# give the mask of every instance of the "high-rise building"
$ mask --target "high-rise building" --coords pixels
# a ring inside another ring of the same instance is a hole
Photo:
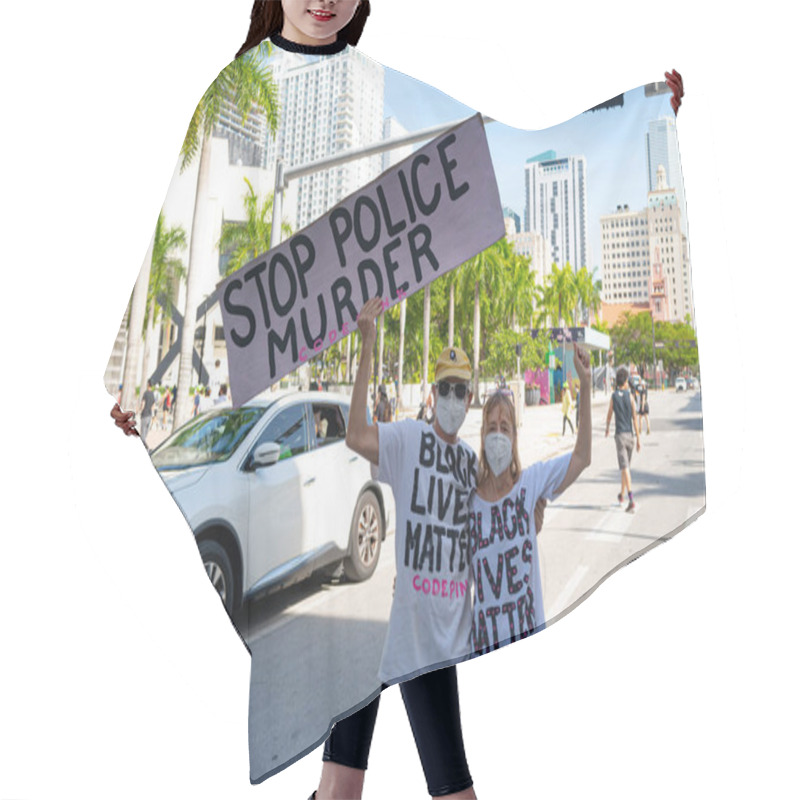
[[[228,159],[230,164],[248,167],[262,167],[264,160],[264,146],[267,133],[266,115],[254,106],[245,121],[235,104],[230,99],[225,99],[222,104],[218,121],[214,127],[213,136],[228,139]]]
[[[513,225],[513,221],[506,218],[506,237],[512,244],[515,252],[530,259],[529,271],[536,273],[536,281],[538,285],[543,285],[545,277],[551,272],[551,265],[546,256],[547,249],[543,235],[533,232],[516,232],[509,230]]]
[[[511,208],[504,206],[502,210],[506,226],[507,233],[521,233],[521,221],[519,215]]]
[[[676,191],[667,185],[666,170],[661,166],[657,171],[656,189],[648,193],[647,209],[632,212],[627,205],[617,207],[616,212],[601,217],[602,241],[603,296],[605,304],[633,304],[638,308],[651,309],[656,320],[683,321],[688,313],[694,325],[694,313],[691,286],[691,265],[689,260],[687,239],[680,231],[681,214]]]
[[[528,159],[525,168],[525,182],[526,204],[524,215],[524,232],[539,232],[544,238],[549,251],[547,255],[550,261],[562,268],[568,263],[576,270],[589,266],[587,227],[587,182],[586,159],[582,156],[572,156],[557,158],[555,152],[548,151]]]
[[[353,48],[338,54],[321,58],[282,51],[274,56],[270,63],[278,85],[281,113],[277,135],[267,138],[265,164],[271,171],[277,158],[282,157],[287,167],[304,164],[382,140],[384,127],[384,71],[381,65]],[[347,196],[377,177],[382,170],[381,154],[363,158],[297,179],[297,203],[294,209],[286,207],[286,214],[295,229],[305,227]]]
[[[668,318],[672,321],[683,321],[688,313],[693,322],[693,305],[691,295],[691,268],[688,256],[688,248],[685,244],[686,237],[681,233],[681,213],[676,190],[668,185],[665,167],[660,165],[657,170],[656,188],[648,193],[648,203],[647,214],[651,264],[660,265],[663,279]]]
[[[674,117],[661,117],[649,122],[646,138],[646,151],[648,174],[648,191],[655,191],[657,187],[657,176],[659,165],[663,166],[666,174],[666,185],[675,189],[681,216],[681,230],[683,234],[687,235],[686,210],[675,121]]]
[[[382,171],[386,171],[413,153],[413,144],[407,144],[381,153],[382,165]],[[384,119],[383,128],[383,137],[385,140],[405,135],[409,132],[399,122],[395,117],[388,117]]]
[[[602,250],[603,299],[607,303],[633,303],[650,302],[650,279],[651,275],[648,218],[648,210],[631,211],[627,205],[620,205],[612,214],[601,216]]]

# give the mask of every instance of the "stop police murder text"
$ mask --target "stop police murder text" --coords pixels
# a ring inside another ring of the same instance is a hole
[[[422,171],[436,168],[428,155],[421,153],[412,159],[407,174],[402,168],[392,175],[398,183],[404,203],[403,209],[389,209],[383,184],[377,184],[378,203],[364,194],[357,198],[351,211],[343,206],[336,207],[326,216],[341,268],[349,272],[333,280],[329,294],[324,292],[317,295],[318,320],[314,321],[304,306],[299,312],[299,321],[292,313],[300,296],[305,302],[314,276],[309,274],[315,266],[316,249],[309,235],[300,232],[290,239],[287,252],[281,251],[268,254],[227,285],[222,297],[227,313],[241,320],[243,326],[231,325],[229,332],[232,343],[241,348],[247,347],[257,336],[260,321],[266,329],[270,377],[275,377],[275,350],[285,353],[291,347],[292,359],[303,361],[324,347],[351,332],[349,323],[357,318],[359,308],[371,297],[383,297],[387,291],[392,301],[403,298],[410,290],[407,280],[398,286],[395,274],[400,267],[398,250],[405,244],[418,289],[425,279],[424,268],[436,272],[439,268],[430,227],[422,220],[435,212],[446,195],[453,203],[470,190],[468,181],[457,185],[454,173],[458,162],[446,152],[457,139],[455,132],[441,139],[436,148],[446,190],[437,179],[429,196],[423,196],[420,178]],[[372,257],[363,258],[352,273],[345,255],[345,245],[353,236],[363,254],[371,253],[381,239],[384,227],[391,240],[383,246],[379,263]],[[259,322],[255,309],[237,302],[237,292],[255,288],[262,316]],[[282,334],[275,328],[279,321],[284,321]]]

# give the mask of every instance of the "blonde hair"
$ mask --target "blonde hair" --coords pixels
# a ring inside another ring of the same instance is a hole
[[[479,460],[478,481],[480,485],[492,474],[485,457],[484,446],[483,442],[487,433],[488,419],[493,410],[499,407],[506,412],[511,423],[512,429],[512,456],[510,468],[512,479],[515,483],[522,470],[518,450],[516,416],[514,404],[508,394],[501,390],[493,393],[483,406],[481,433],[481,446]]]

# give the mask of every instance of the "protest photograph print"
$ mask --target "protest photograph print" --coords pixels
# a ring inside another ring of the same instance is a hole
[[[105,385],[122,409],[135,411],[139,436],[195,537],[204,570],[252,659],[250,702],[251,781],[262,782],[323,742],[333,723],[377,696],[381,688],[437,667],[473,658],[537,632],[573,609],[608,576],[696,519],[705,509],[702,414],[686,204],[670,85],[660,80],[632,89],[551,128],[535,131],[508,126],[347,46],[332,54],[306,53],[274,41],[249,50],[221,72],[197,107],[106,370]],[[414,446],[390,464],[379,464],[347,445],[354,416],[388,442],[413,428]],[[440,642],[406,633],[420,615],[441,615]],[[366,407],[354,394],[357,370],[366,357],[370,371]],[[375,326],[374,343],[364,352],[365,319]],[[445,419],[458,405],[464,412],[449,428]],[[459,438],[457,446],[441,439],[442,429]]]

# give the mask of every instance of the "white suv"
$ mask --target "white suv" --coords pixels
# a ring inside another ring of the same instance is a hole
[[[345,436],[350,401],[333,393],[293,393],[274,400],[255,401],[240,408],[213,410],[185,424],[152,453],[152,461],[194,532],[203,563],[229,614],[233,614],[249,596],[286,587],[327,566],[332,571],[341,564],[350,580],[365,580],[375,571],[386,530],[391,493],[370,477],[370,463],[346,447]]]

